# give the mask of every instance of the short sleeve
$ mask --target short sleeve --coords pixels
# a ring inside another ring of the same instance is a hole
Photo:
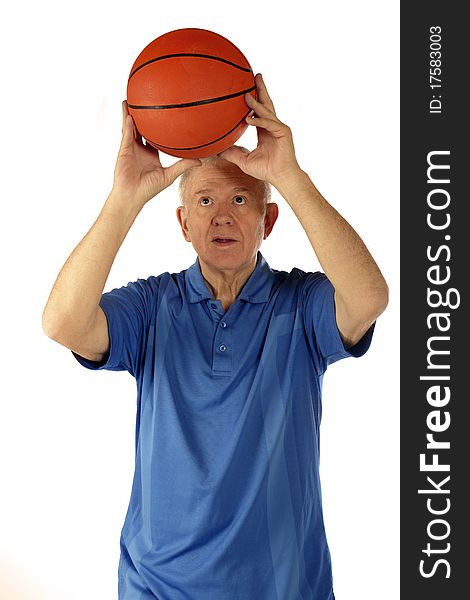
[[[343,358],[352,357],[360,357],[369,349],[375,327],[374,322],[361,339],[353,346],[346,349],[342,340],[336,321],[334,294],[334,287],[323,272],[307,273],[303,281],[302,297],[303,301],[302,305],[304,321],[308,338],[312,348],[317,356],[319,372],[323,373],[329,365]]]
[[[110,345],[108,351],[103,360],[99,362],[89,360],[73,352],[72,353],[79,363],[89,369],[95,370],[102,369],[116,371],[126,370],[136,378],[138,372],[142,354],[142,346],[151,316],[152,308],[155,304],[155,298],[158,291],[158,279],[153,277],[146,280],[141,279],[103,294],[99,303],[106,316]]]

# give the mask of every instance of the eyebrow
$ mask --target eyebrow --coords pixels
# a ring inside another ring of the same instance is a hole
[[[202,194],[208,194],[212,193],[214,188],[206,188],[198,190],[194,193],[194,197]],[[232,189],[233,192],[249,192],[253,191],[248,188],[242,186],[238,186],[233,188]]]
[[[192,195],[196,196],[202,194],[210,193],[212,191],[209,189],[201,189],[197,191]]]

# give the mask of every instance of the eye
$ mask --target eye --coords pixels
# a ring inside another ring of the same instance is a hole
[[[240,205],[242,205],[246,203],[246,198],[242,196],[236,196],[234,199],[234,203]]]
[[[207,197],[202,197],[199,202],[202,206],[206,206],[210,205],[211,201],[211,199]]]

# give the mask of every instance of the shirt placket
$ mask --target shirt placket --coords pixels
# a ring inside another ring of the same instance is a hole
[[[228,376],[232,374],[233,366],[233,338],[232,334],[233,330],[230,321],[225,313],[219,300],[210,300],[209,306],[215,326],[214,331],[212,349],[212,374]]]

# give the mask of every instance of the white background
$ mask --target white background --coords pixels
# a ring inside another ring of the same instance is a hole
[[[348,359],[332,365],[325,376],[321,466],[325,522],[333,563],[336,600],[396,600],[399,596],[399,393],[399,271],[399,1],[341,0],[278,3],[201,1],[88,1],[73,3],[47,1],[10,3],[0,25],[2,89],[1,98],[1,230],[0,243],[2,316],[0,430],[0,600],[116,600],[120,534],[130,494],[134,460],[135,382],[128,373],[92,372],[81,367],[68,351],[46,337],[41,328],[41,313],[62,264],[93,223],[110,190],[121,133],[121,101],[125,98],[127,77],[136,55],[153,39],[174,28],[197,27],[211,29],[228,38],[242,50],[255,72],[262,72],[280,118],[292,128],[299,162],[326,198],[358,231],[384,273],[391,291],[389,308],[378,320],[370,351],[361,359]],[[148,204],[137,219],[115,261],[105,291],[149,275],[183,270],[195,260],[194,250],[183,240],[176,221],[177,191],[175,185]],[[312,271],[320,268],[301,226],[284,200],[274,195],[281,211],[274,232],[261,249],[272,268],[290,270],[293,266]],[[257,143],[251,128],[238,142],[251,148]],[[176,160],[162,155],[165,165]]]

